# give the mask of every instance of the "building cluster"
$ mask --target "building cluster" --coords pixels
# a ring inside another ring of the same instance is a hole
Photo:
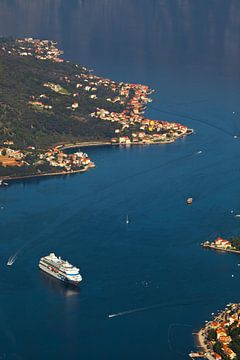
[[[240,329],[240,304],[229,304],[224,311],[217,315],[213,321],[208,322],[203,330],[205,337],[205,341],[207,342],[208,350],[217,349],[213,346],[215,346],[217,342],[220,346],[221,352],[225,354],[226,358],[233,360],[237,359],[240,354],[237,354],[232,350],[231,345],[233,340],[231,336],[231,332],[235,329]],[[217,360],[221,360],[222,356],[214,351],[212,351],[211,354],[212,358]],[[215,335],[215,339],[209,340],[209,332],[214,330]]]
[[[0,165],[5,167],[10,166],[16,166],[20,167],[24,165],[26,165],[26,163],[24,160],[25,155],[24,154],[22,151],[18,150],[14,150],[10,148],[6,147],[2,148],[0,148]]]
[[[42,40],[30,38],[23,39],[19,39],[9,44],[2,43],[1,49],[9,54],[17,55],[22,56],[33,56],[38,59],[43,60],[50,60],[56,62],[61,62],[65,61],[59,57],[64,53],[56,47],[57,43],[52,41],[46,40]]]
[[[229,240],[223,239],[222,237],[218,237],[212,242],[207,241],[202,244],[205,247],[209,247],[214,249],[227,250],[236,250],[236,249]]]
[[[164,121],[152,120],[146,118],[142,115],[148,102],[152,102],[149,96],[151,93],[150,87],[139,84],[133,84],[119,83],[121,87],[118,92],[119,96],[115,98],[106,100],[114,103],[118,101],[127,104],[122,112],[111,112],[105,109],[101,109],[97,108],[95,112],[91,114],[92,117],[96,117],[105,120],[119,123],[119,128],[114,131],[116,135],[112,140],[113,144],[151,143],[164,142],[170,142],[192,132],[187,127],[177,123]]]
[[[72,154],[68,154],[64,152],[57,148],[51,148],[53,149],[49,149],[44,153],[39,154],[39,159],[48,163],[50,166],[55,167],[59,167],[68,172],[89,167],[94,167],[94,163],[92,162],[87,154],[82,152],[76,152]]]
[[[70,172],[82,169],[86,169],[95,166],[87,154],[79,151],[72,154],[68,154],[62,151],[58,148],[51,148],[45,151],[36,150],[34,146],[30,146],[26,148],[28,149],[22,151],[9,148],[9,147],[0,149],[0,162],[1,166],[32,166],[47,165],[50,167],[55,167],[60,168],[64,171]]]
[[[79,111],[81,108],[81,96],[87,97],[92,101],[93,110],[89,116],[98,118],[102,120],[114,122],[119,124],[119,128],[117,128],[112,143],[119,144],[170,142],[191,132],[186,126],[173,122],[150,120],[143,116],[147,104],[152,101],[148,96],[153,92],[149,87],[141,84],[118,83],[106,78],[102,78],[94,75],[90,71],[85,68],[81,67],[81,72],[74,75],[74,78],[67,76],[63,76],[59,79],[61,83],[72,84],[71,93],[59,84],[47,82],[42,85],[57,93],[64,95],[71,95],[72,99],[66,109],[73,111]],[[65,61],[59,57],[63,52],[58,49],[55,42],[47,40],[42,40],[29,38],[15,40],[11,45],[2,45],[2,50],[22,56],[33,56],[38,59],[59,62]],[[39,110],[51,110],[53,106],[46,94],[31,97],[29,104]],[[106,104],[105,108],[101,108],[97,107],[97,102],[94,110],[94,103],[99,99],[115,105],[119,105],[121,110],[113,111],[109,110],[110,106]],[[75,68],[79,68],[78,64]]]
[[[28,103],[35,108],[39,110],[50,110],[52,109],[52,105],[50,105],[45,101],[50,98],[46,97],[48,96],[41,97],[41,94],[39,97],[31,96],[31,98]]]
[[[221,237],[217,237],[217,239],[212,243],[217,247],[219,247],[225,249],[231,249],[232,247],[232,245],[230,241],[222,238]]]
[[[46,110],[50,110],[53,108],[52,103],[50,97],[44,93],[43,93],[38,96],[34,96],[34,95],[31,96],[29,102],[28,100],[28,104],[36,108],[37,109],[41,110],[45,109]],[[49,88],[54,92],[64,95],[70,95],[70,93],[60,85],[54,83],[48,82],[43,84],[44,87]]]

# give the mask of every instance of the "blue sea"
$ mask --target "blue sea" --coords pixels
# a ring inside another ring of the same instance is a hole
[[[172,144],[123,148],[105,146],[85,148],[97,166],[85,174],[34,180],[12,182],[0,192],[0,359],[49,360],[55,359],[90,360],[184,360],[195,346],[193,335],[210,317],[211,313],[223,308],[228,302],[240,302],[240,257],[234,254],[217,253],[201,248],[200,242],[218,236],[229,237],[240,233],[240,220],[234,215],[240,213],[240,46],[240,3],[236,0],[20,0],[0,0],[0,36],[49,38],[56,40],[68,59],[94,69],[95,74],[116,80],[146,84],[156,90],[146,115],[154,119],[179,121],[195,129],[195,134]],[[39,258],[53,251],[80,267],[83,281],[79,289],[71,289],[39,272],[38,267]],[[6,264],[9,256],[15,256],[15,263],[8,268]],[[191,196],[194,200],[192,206],[186,206],[186,198]],[[124,218],[128,215],[131,222],[127,225]]]

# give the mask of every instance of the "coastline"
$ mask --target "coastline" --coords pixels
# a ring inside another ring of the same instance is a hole
[[[198,358],[210,360],[215,360],[215,357],[213,357],[212,353],[208,348],[206,344],[204,343],[205,339],[204,334],[204,328],[201,328],[198,333],[195,334],[196,338],[197,345],[195,346],[199,349],[198,350],[197,352],[191,351],[193,352],[189,353],[189,356],[191,359]]]
[[[135,142],[127,144],[116,143],[106,142],[83,142],[74,144],[60,145],[54,146],[57,148],[64,151],[65,150],[83,147],[106,146],[115,146],[128,147],[136,145],[140,145],[144,146],[149,145],[157,145],[174,143],[176,141],[174,138],[173,140],[158,142]]]
[[[54,146],[55,147],[58,149],[64,150],[77,148],[82,147],[100,146],[107,146],[112,145],[111,142],[103,141],[83,141],[85,142],[81,142],[73,144],[59,144],[59,143]]]
[[[236,329],[239,331],[240,327],[239,319],[240,309],[240,304],[236,303],[230,303],[226,305],[224,310],[217,312],[213,319],[205,323],[204,327],[200,329],[198,333],[196,333],[198,343],[196,347],[201,350],[197,352],[192,352],[188,355],[192,358],[204,358],[210,360],[223,359],[221,358],[231,359],[235,359],[239,357],[239,349],[234,347],[233,348],[234,335],[235,334],[231,332]],[[226,357],[221,356],[224,354]]]
[[[199,329],[201,330],[197,333],[197,340],[199,345],[196,347],[200,348],[200,350],[206,353],[208,352],[208,350],[205,344],[204,343],[203,329]]]
[[[92,166],[87,165],[84,169],[82,169],[71,171],[56,172],[52,173],[43,173],[28,175],[19,176],[13,177],[9,176],[1,177],[1,180],[11,180],[9,181],[15,180],[28,179],[41,177],[52,176],[69,175],[84,172],[88,171],[91,168],[95,167],[95,164],[94,166],[90,165]]]
[[[240,254],[240,251],[239,250],[229,249],[226,248],[226,249],[214,246],[213,245],[201,244],[202,247],[218,251],[224,252],[228,252]]]
[[[150,142],[133,142],[125,144],[126,143],[113,143],[109,141],[89,141],[81,142],[73,144],[58,144],[52,145],[58,149],[64,150],[77,148],[82,147],[102,146],[119,146],[124,147],[128,146],[141,145],[145,146],[146,145],[156,145],[169,144],[173,143],[179,139],[184,136],[181,136],[181,137],[168,140],[159,141],[159,142],[154,141]],[[185,134],[187,135],[185,136],[189,135],[191,134]]]
[[[54,147],[60,150],[64,151],[64,150],[80,148],[84,147],[105,146],[113,146],[128,147],[136,145],[148,146],[151,145],[161,145],[174,143],[174,142],[179,139],[171,139],[167,141],[157,142],[134,142],[129,144],[125,144],[113,143],[105,141],[86,141],[73,144],[55,144]],[[88,165],[83,169],[71,171],[57,172],[44,173],[28,175],[16,176],[17,177],[7,176],[1,176],[1,180],[14,180],[29,179],[33,178],[50,176],[69,175],[88,171],[91,168],[95,167],[95,165]]]
[[[40,141],[38,146],[44,146],[36,149],[31,132],[32,144],[28,145],[28,141],[19,141],[20,149],[15,149],[14,140],[4,139],[3,143],[4,147],[0,150],[1,160],[1,166],[33,166],[26,175],[21,175],[21,170],[15,169],[4,174],[4,169],[0,180],[28,179],[29,178],[70,174],[87,171],[91,165],[79,170],[70,171],[89,163],[81,158],[89,156],[82,151],[78,151],[74,154],[70,151],[63,154],[64,150],[77,149],[98,146],[113,146],[128,147],[136,145],[144,146],[170,144],[193,133],[193,129],[179,123],[162,120],[152,120],[144,116],[148,103],[153,101],[150,97],[153,91],[147,85],[118,82],[90,74],[87,68],[74,69],[80,65],[69,62],[74,68],[65,67],[66,61],[60,57],[63,53],[54,41],[29,38],[4,40],[3,54],[12,54],[13,58],[17,56],[28,56],[30,66],[35,70],[35,60],[48,60],[56,64],[49,74],[51,82],[41,78],[43,89],[41,89],[42,94],[32,94],[32,89],[36,83],[31,84],[27,98],[27,103],[33,111],[50,110],[57,114],[59,102],[64,107],[63,118],[68,117],[73,118],[83,117],[87,127],[83,133],[77,128],[72,132],[73,136],[66,140],[66,132],[62,131],[62,138],[56,137],[52,148],[45,145],[51,143],[51,138],[44,142]],[[107,122],[116,123],[111,132],[105,130],[101,133],[97,132],[94,125],[89,122],[90,117]],[[104,86],[106,92],[98,98],[103,101],[98,104],[88,99],[98,99],[96,94],[89,95],[90,90],[95,92]],[[82,96],[88,105],[88,116],[82,115],[78,104]],[[65,104],[56,94],[68,96]],[[40,167],[41,162],[51,167]],[[63,68],[59,69],[58,62],[63,63]],[[82,136],[91,140],[80,140]],[[80,94],[78,88],[82,88],[83,92]],[[105,102],[114,104],[109,107]],[[50,92],[48,95],[44,94],[45,90]],[[66,77],[61,77],[63,71]],[[96,130],[92,132],[91,126]],[[116,136],[110,138],[109,134]],[[57,103],[55,108],[52,103]],[[117,101],[119,106],[114,105]],[[56,172],[54,167],[58,167]],[[49,70],[44,67],[45,71]],[[72,94],[75,99],[71,98]],[[22,174],[25,172],[23,168]]]
[[[155,145],[160,145],[169,144],[173,143],[183,136],[178,137],[180,138],[175,138],[167,140],[168,141],[154,142],[133,142],[129,144],[113,143],[109,141],[84,141],[72,144],[71,143],[67,144],[59,144],[52,145],[56,148],[62,151],[70,149],[82,148],[83,147],[112,146],[131,147],[129,146],[140,145],[144,146]],[[89,168],[95,167],[95,163],[93,167],[93,165],[88,165],[83,169],[71,171],[57,172],[44,173],[28,175],[16,176],[17,177],[7,176],[1,176],[1,181],[8,180],[17,180],[34,178],[41,177],[51,176],[64,175],[72,175],[70,174],[85,172],[89,170]],[[186,134],[186,135],[190,135],[191,133],[190,134]]]

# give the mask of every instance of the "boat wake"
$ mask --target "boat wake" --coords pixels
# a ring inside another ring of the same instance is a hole
[[[134,313],[141,312],[158,308],[162,307],[164,304],[160,303],[162,304],[156,304],[151,306],[138,308],[133,309],[124,311],[122,312],[111,314],[108,315],[108,318],[112,318],[126,315]]]
[[[108,318],[112,318],[121,316],[134,313],[144,311],[151,309],[153,308],[151,307],[144,307],[142,308],[138,308],[134,309],[121,312],[113,314],[108,315]]]
[[[7,262],[7,266],[12,266],[17,258],[18,254],[18,251],[17,253],[10,257],[9,258]]]
[[[112,318],[126,315],[134,313],[152,310],[161,308],[166,307],[184,306],[192,304],[201,303],[206,301],[206,299],[202,298],[198,298],[198,299],[191,301],[186,301],[170,303],[169,302],[165,303],[160,303],[150,306],[137,308],[124,311],[116,313],[110,314],[106,317],[111,318]]]

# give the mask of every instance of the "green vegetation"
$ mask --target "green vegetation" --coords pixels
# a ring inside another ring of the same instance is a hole
[[[25,148],[30,145],[40,148],[46,148],[56,143],[95,140],[109,140],[114,134],[116,124],[91,117],[90,114],[95,111],[97,107],[112,111],[119,112],[124,109],[124,105],[109,103],[106,98],[116,96],[117,93],[112,91],[110,87],[99,85],[94,93],[97,95],[97,99],[90,98],[91,93],[84,90],[84,86],[88,85],[90,73],[86,69],[69,62],[60,63],[49,60],[40,60],[32,56],[20,56],[3,50],[3,48],[11,49],[16,41],[0,38],[0,146],[7,140],[14,141],[14,148]],[[39,95],[45,95],[40,99],[46,108],[38,105],[30,105],[29,101],[39,101]],[[79,106],[74,112],[71,107],[74,102],[78,102]],[[57,86],[53,92],[53,85],[47,87],[43,84],[53,84]],[[77,89],[76,84],[81,84]],[[77,93],[74,98],[72,93]]]
[[[230,240],[231,243],[233,247],[234,247],[238,250],[240,251],[240,237],[232,237]]]
[[[43,85],[46,87],[48,87],[52,90],[60,94],[65,95],[70,95],[70,93],[64,88],[60,85],[51,83],[47,83]]]
[[[216,331],[215,330],[211,328],[208,332],[208,336],[207,337],[208,341],[216,341],[217,337]]]
[[[221,343],[217,341],[213,347],[213,349],[217,354],[221,355],[222,359],[225,360],[229,360],[229,358],[224,352],[222,349],[222,345]]]
[[[237,355],[237,360],[240,360],[240,329],[239,327],[235,327],[237,326],[236,323],[234,325],[233,323],[229,329],[229,335],[231,336],[232,340],[231,345],[230,343],[230,347]]]

